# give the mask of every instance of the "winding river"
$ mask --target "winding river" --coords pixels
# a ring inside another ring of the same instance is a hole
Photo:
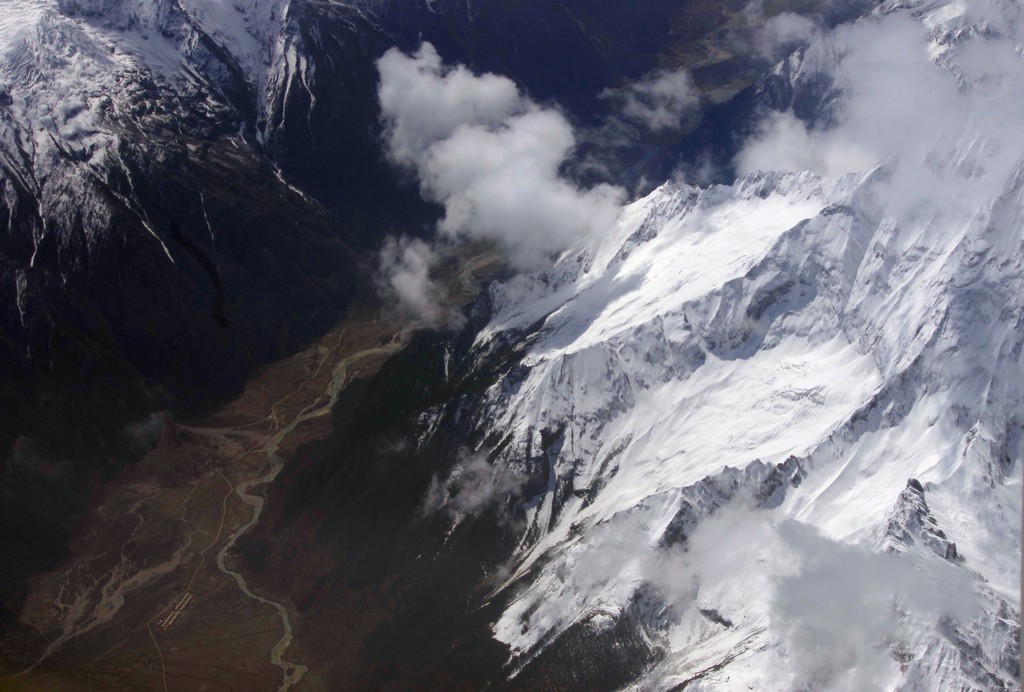
[[[216,559],[217,568],[232,578],[245,596],[275,609],[282,623],[283,634],[271,651],[271,663],[282,671],[283,677],[279,692],[289,690],[299,683],[308,670],[306,666],[286,660],[284,656],[293,639],[293,630],[287,607],[280,603],[254,593],[241,573],[226,567],[226,559],[240,537],[247,533],[258,523],[264,507],[264,498],[249,491],[259,486],[271,483],[280,472],[284,465],[277,453],[279,446],[296,427],[309,420],[329,414],[337,401],[338,396],[348,381],[349,368],[351,364],[369,356],[380,355],[390,355],[401,349],[405,331],[398,333],[387,345],[362,350],[345,358],[335,365],[330,382],[325,392],[284,427],[278,430],[261,450],[269,462],[269,468],[264,475],[238,484],[234,489],[234,494],[245,504],[252,508],[252,516],[246,523],[233,532],[219,552]],[[276,416],[273,411],[276,406],[272,408],[272,417],[276,425]]]

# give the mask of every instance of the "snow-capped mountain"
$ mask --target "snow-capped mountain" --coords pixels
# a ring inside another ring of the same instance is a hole
[[[779,66],[761,87],[789,95],[816,92],[818,128],[776,113],[746,151],[752,158],[776,147],[784,165],[797,147],[816,172],[752,172],[731,185],[701,189],[671,182],[625,208],[613,233],[586,247],[563,254],[550,271],[492,285],[487,300],[493,312],[468,353],[480,369],[501,365],[503,373],[481,398],[458,407],[501,477],[519,478],[523,515],[506,573],[489,593],[502,606],[491,633],[510,650],[506,671],[512,682],[547,655],[569,655],[561,642],[582,638],[633,651],[634,688],[765,689],[1018,689],[1021,463],[1024,452],[1024,147],[1013,121],[1021,103],[1022,46],[1017,3],[889,3],[860,22],[822,36]],[[462,460],[446,481],[450,498],[461,494],[480,470]],[[919,69],[924,86],[948,113],[925,118],[930,99],[899,78]],[[887,78],[908,96],[888,91],[884,102],[870,98]],[[456,423],[429,417],[428,440]],[[454,527],[474,520],[474,511],[452,511]]]
[[[508,643],[519,668],[574,624],[610,628],[652,584],[662,599],[641,621],[653,646],[667,654],[638,684],[664,688],[698,677],[707,685],[767,682],[767,671],[783,671],[772,683],[841,686],[837,677],[885,660],[872,684],[1013,686],[1017,668],[1021,376],[1020,171],[969,226],[871,215],[863,203],[886,178],[882,169],[833,182],[809,173],[752,174],[732,187],[704,190],[668,185],[630,207],[603,254],[570,254],[546,277],[494,287],[496,316],[478,343],[505,337],[519,325],[535,324],[536,335],[520,367],[491,389],[479,416],[501,435],[499,460],[548,481],[532,500],[510,583],[522,588],[493,628],[497,638]],[[939,611],[914,612],[915,604],[977,588],[983,595],[980,607],[941,632]],[[905,608],[897,620],[865,635],[892,638],[850,644],[845,638],[862,636],[844,609],[861,607],[882,620]],[[853,648],[843,654],[787,638],[789,627],[839,636]],[[943,670],[939,660],[957,661],[958,673]],[[804,601],[798,610],[780,594]]]
[[[336,267],[353,263],[342,242],[354,239],[332,212],[287,181],[264,146],[295,90],[309,76],[298,48],[300,32],[288,23],[288,3],[259,1],[245,3],[76,0],[18,0],[6,3],[0,21],[0,215],[6,228],[0,247],[4,259],[0,279],[5,300],[0,317],[5,335],[4,369],[27,380],[26,398],[34,398],[35,385],[48,378],[61,390],[62,370],[77,370],[91,347],[116,368],[138,370],[151,387],[165,389],[141,407],[202,404],[213,392],[235,389],[256,360],[278,355],[260,346],[283,324],[307,338],[335,319],[350,289],[337,281]],[[170,374],[167,361],[153,352],[165,347],[198,355],[181,373]],[[314,305],[321,317],[293,316],[288,297],[303,300],[321,297],[331,305]],[[278,249],[277,257],[253,257],[248,247],[255,242]],[[123,392],[132,388],[122,373],[111,376]],[[53,337],[65,327],[81,333],[77,338]],[[307,275],[327,280],[317,288],[307,283]],[[192,392],[178,385],[187,381],[200,385]],[[116,348],[95,346],[108,338]]]

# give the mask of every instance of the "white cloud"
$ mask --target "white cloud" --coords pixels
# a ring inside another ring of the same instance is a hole
[[[687,70],[662,70],[651,74],[639,81],[622,88],[603,91],[601,97],[617,100],[620,104],[621,115],[627,120],[645,127],[653,132],[690,129],[696,122],[700,106],[700,96]]]
[[[573,132],[563,116],[552,110],[533,110],[509,120],[498,130],[475,127],[460,127],[452,136],[429,149],[420,168],[421,185],[428,197],[445,205],[445,215],[439,229],[447,236],[492,239],[502,243],[513,265],[522,269],[543,269],[551,255],[572,245],[597,239],[616,224],[622,195],[619,189],[604,185],[583,192],[558,176],[558,167],[574,145]]]
[[[435,259],[435,254],[432,248],[422,240],[403,237],[387,239],[380,253],[380,273],[379,280],[383,293],[393,300],[403,318],[411,320],[423,326],[432,327],[439,326],[446,315],[443,290],[430,278],[430,268]]]
[[[799,559],[796,573],[778,576],[772,596],[770,615],[771,625],[784,647],[784,655],[793,667],[788,673],[794,688],[860,690],[884,687],[888,677],[899,672],[892,651],[894,647],[915,649],[923,636],[929,636],[942,616],[967,621],[980,611],[980,598],[964,570],[939,560],[922,561],[912,556],[877,553],[857,546],[831,540],[807,525],[788,519],[775,527],[783,545]]]
[[[773,59],[778,59],[799,45],[806,44],[820,36],[820,30],[816,22],[805,16],[789,12],[783,12],[764,21],[763,26],[754,34],[754,48],[757,53],[766,58]]]
[[[514,83],[507,78],[491,74],[475,75],[463,66],[445,67],[432,43],[423,43],[415,54],[409,56],[396,49],[388,50],[377,63],[380,78],[378,97],[386,125],[388,153],[394,162],[404,166],[415,167],[425,150],[435,143],[447,139],[457,127],[465,125],[498,126],[509,116],[524,109],[527,103]]]
[[[1016,47],[1020,31],[1012,17],[1001,17],[993,4],[981,0],[971,11],[985,16],[985,31],[958,31],[947,36],[923,23],[898,15],[870,17],[839,28],[808,46],[799,69],[804,78],[831,78],[839,97],[832,117],[810,129],[789,112],[768,114],[734,161],[740,173],[761,169],[798,168],[834,176],[883,164],[886,180],[878,187],[879,203],[900,216],[928,206],[954,210],[959,205],[976,206],[996,193],[1024,151],[1024,132],[1016,124],[1024,107],[1024,63]]]
[[[509,497],[518,494],[526,478],[503,466],[489,463],[484,455],[461,452],[457,463],[447,478],[443,480],[434,475],[423,504],[423,511],[427,515],[444,509],[452,519],[479,514],[488,508],[496,506]]]
[[[641,585],[655,590],[669,607],[668,638],[673,651],[687,652],[708,639],[706,613],[712,612],[741,631],[760,631],[767,623],[771,639],[781,647],[766,654],[779,664],[761,680],[766,689],[819,689],[842,690],[878,689],[887,675],[899,672],[894,650],[904,647],[913,651],[935,636],[935,623],[945,616],[964,623],[980,614],[980,597],[968,572],[937,558],[884,554],[824,536],[811,526],[783,517],[776,511],[749,508],[749,501],[740,500],[701,522],[689,535],[685,545],[662,550],[657,547],[663,513],[656,506],[618,515],[586,532],[586,539],[569,546],[536,580],[537,593],[514,604],[498,627],[500,636],[510,636],[501,629],[527,627],[532,637],[542,637],[594,613],[620,613]]]
[[[771,113],[762,120],[756,132],[736,158],[737,169],[741,174],[757,170],[808,170],[832,177],[837,177],[860,170],[868,169],[879,160],[852,141],[835,132],[809,130],[806,125],[790,111]]]
[[[418,175],[423,196],[445,208],[439,231],[444,238],[497,241],[514,267],[530,271],[546,266],[551,255],[579,243],[593,241],[615,226],[624,192],[606,184],[583,190],[559,176],[559,167],[577,144],[571,125],[559,111],[539,106],[523,95],[509,79],[489,74],[475,75],[462,66],[445,67],[431,44],[425,43],[412,57],[392,48],[378,62],[381,80],[379,94],[390,160]]]

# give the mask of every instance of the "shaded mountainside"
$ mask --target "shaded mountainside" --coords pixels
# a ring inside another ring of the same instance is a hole
[[[8,261],[3,277],[11,294],[4,317],[3,400],[11,415],[4,420],[5,445],[31,450],[11,459],[5,474],[6,496],[15,503],[4,525],[12,546],[27,543],[25,552],[60,543],[38,540],[29,529],[36,511],[53,511],[65,521],[64,504],[47,495],[46,486],[58,491],[95,471],[106,474],[150,444],[153,433],[141,425],[152,412],[169,408],[189,415],[237,391],[257,364],[282,357],[336,322],[355,288],[357,268],[334,215],[285,186],[251,154],[216,144],[205,153],[206,160],[190,160],[185,149],[163,148],[163,161],[147,157],[140,169],[134,195],[145,204],[144,221],[100,180],[88,180],[77,205],[88,211],[68,217],[24,207],[10,209],[17,222],[46,228],[34,249],[15,238],[6,248],[9,257],[34,256],[28,265]],[[166,243],[151,236],[143,224],[167,233]],[[38,495],[21,484],[23,480],[43,486]],[[203,202],[189,203],[199,190]],[[22,479],[41,471],[42,478]]]
[[[337,215],[287,183],[259,150],[235,134],[242,119],[235,73],[223,67],[226,56],[198,39],[192,55],[210,74],[178,83],[128,50],[148,27],[111,9],[68,3],[62,15],[40,4],[19,5],[6,17],[0,147],[0,292],[4,296],[0,313],[0,404],[7,413],[0,427],[5,462],[2,476],[4,544],[15,558],[5,561],[3,596],[6,619],[24,594],[24,576],[61,557],[69,521],[89,500],[83,484],[97,473],[107,477],[154,442],[160,422],[148,419],[157,410],[192,415],[237,392],[257,364],[280,358],[321,334],[342,316],[359,280],[354,237]],[[164,17],[162,26],[187,27],[187,21]]]

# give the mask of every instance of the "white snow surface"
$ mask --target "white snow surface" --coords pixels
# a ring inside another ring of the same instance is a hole
[[[628,613],[660,657],[635,684],[636,689],[665,689],[688,681],[694,689],[1018,689],[1022,455],[1024,451],[1024,169],[1022,138],[998,125],[1000,115],[1019,106],[1022,45],[1016,2],[989,3],[972,15],[964,2],[891,3],[866,21],[883,28],[914,23],[932,43],[928,53],[964,99],[981,99],[987,114],[947,123],[866,169],[834,180],[812,172],[754,172],[730,185],[701,189],[671,182],[624,208],[617,226],[599,245],[566,251],[548,273],[523,276],[489,288],[495,313],[475,344],[482,353],[529,336],[526,357],[490,390],[476,418],[499,442],[499,462],[548,481],[531,499],[527,525],[501,594],[509,603],[492,632],[512,650],[508,673],[514,677],[571,627],[597,634]],[[993,41],[1008,44],[1010,59],[986,75],[975,70]],[[894,192],[914,170],[943,183],[902,197]]]
[[[228,106],[221,91],[232,80],[246,89],[258,112],[245,115],[258,121],[273,105],[275,95],[310,77],[308,63],[298,55],[295,34],[287,29],[289,0],[181,0],[5,0],[0,11],[0,93],[8,97],[0,146],[2,161],[32,189],[38,190],[61,159],[61,148],[99,164],[101,156],[113,156],[122,130],[139,126],[143,112],[160,98],[172,108],[176,99],[191,99],[214,111]]]
[[[171,262],[175,261],[168,246],[135,199],[136,184],[127,161],[161,136],[183,135],[181,120],[237,128],[237,137],[257,147],[267,137],[266,126],[280,126],[282,114],[276,112],[291,88],[309,88],[313,67],[304,56],[299,33],[289,19],[289,0],[5,0],[0,6],[0,188],[13,194],[10,178],[36,198],[40,217],[66,218],[84,211],[89,220],[88,242],[100,244],[108,231],[110,208],[94,191],[98,182],[134,213]],[[50,231],[44,220],[32,233],[36,248]],[[107,186],[111,179],[125,183]]]

